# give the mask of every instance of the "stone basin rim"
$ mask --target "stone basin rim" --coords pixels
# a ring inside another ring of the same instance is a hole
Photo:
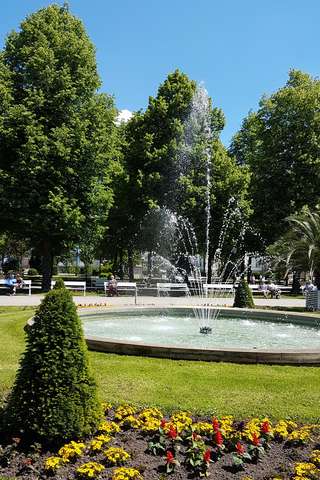
[[[115,353],[125,355],[136,355],[162,358],[207,361],[241,363],[263,363],[268,364],[312,366],[320,366],[320,349],[285,349],[230,348],[216,348],[212,349],[166,345],[164,346],[154,345],[151,343],[111,339],[113,338],[91,336],[87,335],[85,338],[89,349],[107,353]],[[298,321],[320,319],[320,317],[309,312],[301,313],[283,311],[256,309],[239,309],[227,307],[221,307],[213,306],[208,308],[218,309],[226,313],[242,313],[248,315],[253,314],[258,321],[263,315],[269,319],[273,317],[279,321],[279,314],[287,321],[294,323]],[[133,308],[125,307],[83,308],[80,313],[89,314],[94,314],[106,312],[132,311],[136,312],[146,310],[159,310],[158,306],[138,306]],[[169,310],[184,310],[188,309],[192,310],[195,306],[175,306],[166,308]],[[159,309],[166,309],[164,306]]]

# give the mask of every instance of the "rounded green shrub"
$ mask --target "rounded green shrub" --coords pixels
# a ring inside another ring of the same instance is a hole
[[[34,318],[28,325],[26,330],[27,334],[26,349],[22,357],[11,394],[1,416],[1,425],[4,432],[9,435],[17,435],[32,441],[37,440],[47,443],[59,443],[84,435],[92,433],[95,429],[100,418],[100,409],[97,396],[96,385],[89,368],[87,350],[80,321],[70,293],[62,286],[57,287],[49,292],[38,309]]]
[[[246,280],[247,279],[241,279],[236,289],[233,307],[244,308],[254,308],[254,303],[253,299],[252,292]]]
[[[29,268],[28,273],[29,276],[34,276],[39,275],[39,273],[37,269],[33,268]]]

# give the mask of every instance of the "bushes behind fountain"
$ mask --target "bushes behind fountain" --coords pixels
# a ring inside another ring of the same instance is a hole
[[[247,279],[241,279],[237,288],[236,289],[234,302],[233,307],[242,308],[255,308],[255,307],[251,290],[246,280]]]

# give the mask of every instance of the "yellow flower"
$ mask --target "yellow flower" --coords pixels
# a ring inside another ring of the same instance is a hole
[[[109,464],[113,465],[117,465],[122,463],[130,458],[130,454],[120,447],[109,447],[104,453],[105,456]]]
[[[163,418],[163,414],[160,409],[153,407],[149,407],[151,408],[146,408],[141,411],[138,416],[138,419],[141,421],[145,421],[151,418],[155,418],[160,420]]]
[[[173,414],[170,418],[170,422],[177,430],[179,434],[183,431],[188,429],[192,425],[193,421],[188,412],[180,411],[182,412],[177,412]],[[170,428],[170,424],[168,422],[168,428]]]
[[[106,443],[110,442],[111,438],[110,436],[101,434],[92,439],[91,443],[90,444],[90,449],[94,451],[99,451],[103,448]]]
[[[112,434],[120,432],[120,428],[119,425],[114,422],[106,421],[104,421],[99,425],[98,430],[104,432],[108,434]]]
[[[78,467],[76,471],[78,475],[78,476],[86,478],[95,478],[99,473],[105,469],[106,468],[102,465],[98,463],[94,462],[87,462]]]
[[[106,415],[111,408],[112,408],[112,404],[110,403],[104,402],[100,405],[102,406],[102,410],[103,410]]]
[[[120,420],[121,420],[126,417],[134,415],[136,413],[136,409],[133,407],[127,404],[125,404],[118,407],[115,412],[115,419]]]
[[[310,461],[313,463],[319,467],[320,467],[320,450],[314,450],[311,452]]]
[[[60,457],[54,456],[51,457],[48,457],[45,462],[45,469],[48,470],[55,471],[59,468],[65,463],[69,461]]]
[[[134,428],[136,429],[140,427],[141,425],[140,421],[135,417],[132,415],[130,415],[124,418],[123,418],[119,425],[122,427],[120,428]]]
[[[294,430],[288,435],[287,440],[293,442],[299,442],[303,443],[310,439],[310,429],[307,427],[303,427],[297,430]]]
[[[161,421],[159,419],[150,417],[149,419],[144,421],[145,422],[140,422],[140,425],[141,431],[146,432],[151,432],[156,431],[159,429]]]
[[[120,467],[120,468],[115,469],[112,476],[112,480],[143,480],[143,478],[138,470],[137,470],[133,468]]]
[[[220,426],[221,432],[226,439],[230,438],[234,432],[233,425],[234,421],[234,417],[229,415],[230,416],[223,416],[220,421]]]
[[[70,443],[63,446],[58,452],[58,453],[64,460],[68,460],[73,459],[82,455],[83,451],[85,448],[85,444],[80,442],[71,441]]]
[[[315,477],[316,479],[316,475],[320,472],[319,471],[316,466],[312,463],[299,463],[295,464],[295,475],[300,476],[306,476],[307,478],[311,478]]]
[[[193,424],[193,428],[196,433],[200,435],[213,433],[214,430],[212,424],[205,422],[198,422]]]

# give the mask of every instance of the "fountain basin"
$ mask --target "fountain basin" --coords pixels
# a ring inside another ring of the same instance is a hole
[[[283,312],[235,309],[227,308],[220,309],[219,318],[212,321],[212,335],[200,335],[199,325],[192,308],[147,308],[140,307],[133,309],[82,310],[81,314],[87,343],[90,349],[112,353],[149,356],[166,358],[247,363],[291,364],[300,365],[320,365],[320,318],[311,314],[295,314]]]

